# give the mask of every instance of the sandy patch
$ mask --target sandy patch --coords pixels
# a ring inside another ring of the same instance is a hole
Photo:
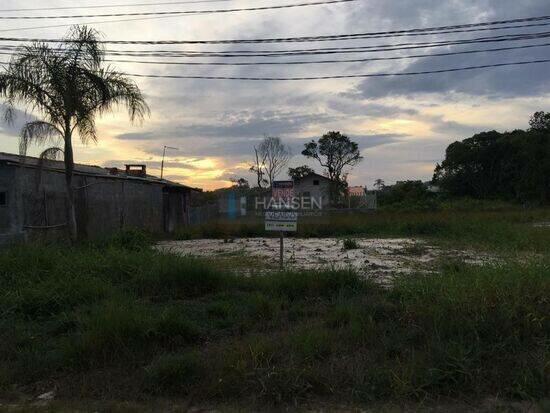
[[[433,272],[436,263],[442,259],[456,259],[471,263],[483,263],[491,260],[491,258],[474,252],[442,250],[423,241],[412,239],[357,239],[358,249],[344,250],[342,240],[331,238],[286,238],[284,255],[285,267],[306,269],[325,268],[353,268],[365,276],[374,278],[382,282],[387,282],[397,275],[409,274],[413,272]],[[233,256],[237,258],[249,256],[261,259],[264,270],[276,269],[279,261],[279,240],[275,238],[243,238],[230,241],[203,239],[183,241],[170,241],[158,243],[157,249],[181,255],[203,257],[224,257]],[[250,268],[252,272],[258,268]]]

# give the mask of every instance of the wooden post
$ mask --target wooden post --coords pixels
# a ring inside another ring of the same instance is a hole
[[[48,212],[47,199],[46,189],[44,187],[43,192],[43,202],[44,216],[44,220],[45,226],[49,226]]]
[[[284,266],[284,260],[283,256],[284,250],[284,233],[282,230],[280,233],[280,270],[283,270]]]

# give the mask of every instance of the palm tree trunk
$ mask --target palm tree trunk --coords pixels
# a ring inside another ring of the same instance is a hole
[[[69,125],[65,134],[64,160],[65,166],[66,189],[68,205],[67,206],[67,221],[70,239],[74,243],[77,239],[78,233],[77,228],[76,215],[74,199],[74,191],[72,185],[72,181],[74,169],[74,163],[72,143],[72,138]]]

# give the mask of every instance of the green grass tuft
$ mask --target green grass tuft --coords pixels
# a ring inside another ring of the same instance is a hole
[[[358,242],[357,241],[357,240],[351,238],[347,238],[343,240],[343,249],[346,250],[350,250],[359,249],[360,247]]]

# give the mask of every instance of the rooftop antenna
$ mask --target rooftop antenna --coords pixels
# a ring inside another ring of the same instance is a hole
[[[163,178],[164,164],[166,152],[167,149],[174,150],[179,150],[178,148],[167,146],[165,144],[163,151],[163,155],[161,165],[161,174],[160,179],[162,180]]]

